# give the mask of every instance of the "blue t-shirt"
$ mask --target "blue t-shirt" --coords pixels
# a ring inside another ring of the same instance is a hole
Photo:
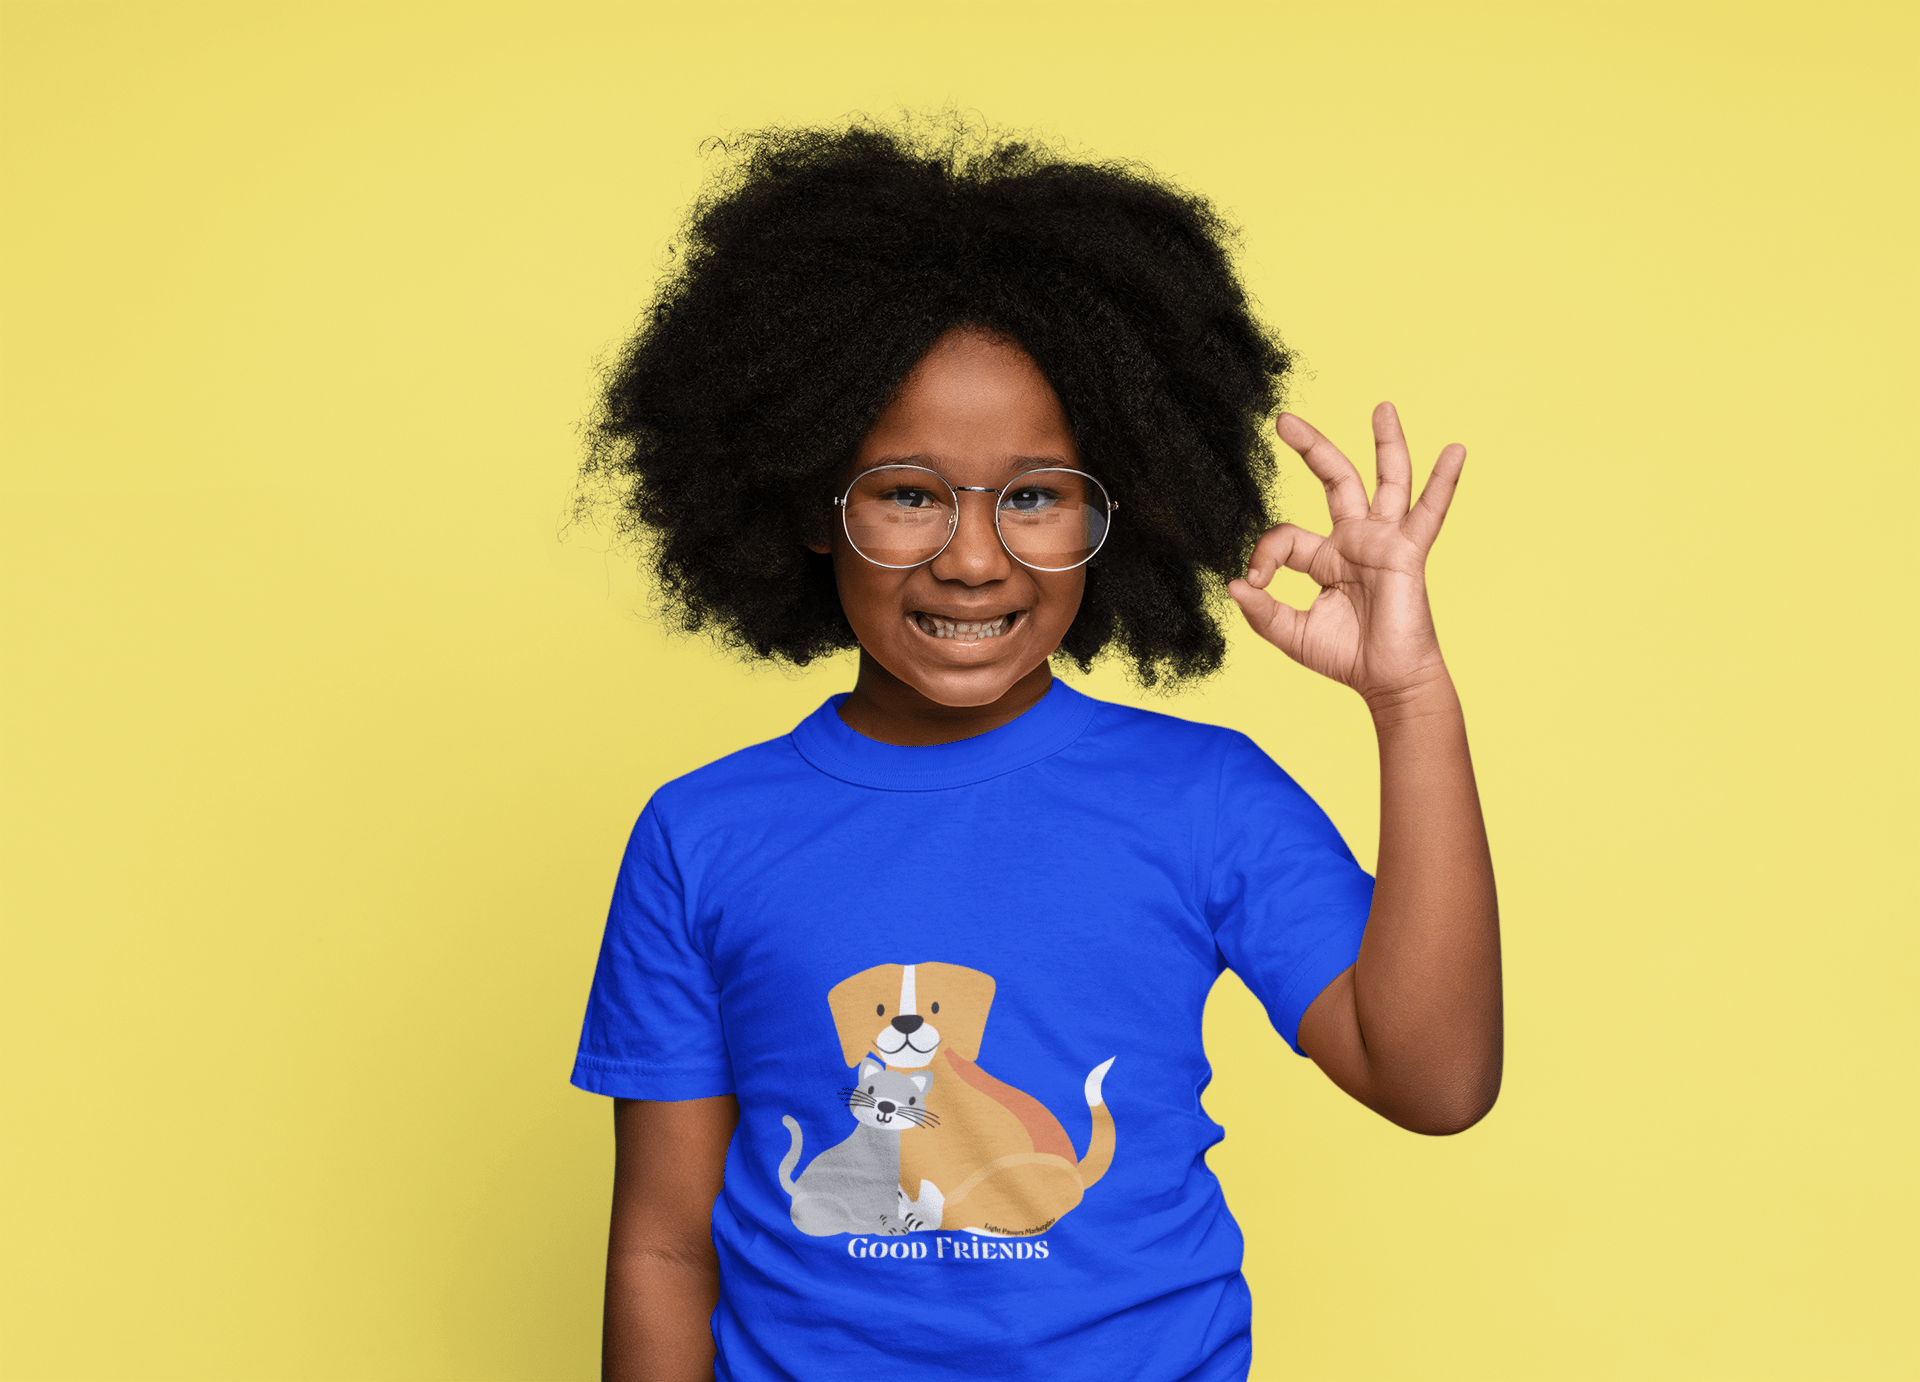
[[[1201,1042],[1203,1002],[1224,967],[1241,975],[1290,1044],[1308,1004],[1356,958],[1373,886],[1316,804],[1248,738],[1231,731],[1096,701],[1057,682],[1029,712],[991,733],[931,748],[883,745],[848,728],[831,699],[787,736],[734,754],[660,788],[637,822],[619,875],[572,1082],[607,1096],[668,1101],[736,1093],[741,1113],[711,1221],[723,1286],[712,1324],[723,1382],[906,1375],[924,1379],[1080,1379],[1198,1382],[1245,1378],[1250,1360],[1250,1299],[1240,1271],[1243,1241],[1202,1154],[1222,1136],[1199,1102],[1211,1074]]]

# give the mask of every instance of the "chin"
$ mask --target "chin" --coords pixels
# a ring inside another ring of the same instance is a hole
[[[951,669],[912,668],[901,679],[935,704],[956,708],[970,708],[989,705],[1001,699],[1033,669],[980,669],[976,671],[955,671]]]
[[[862,645],[889,674],[934,704],[955,709],[975,708],[994,704],[1047,661],[1047,654],[1035,648],[1000,648],[992,658],[969,665],[963,660],[943,657],[911,642],[877,640]]]

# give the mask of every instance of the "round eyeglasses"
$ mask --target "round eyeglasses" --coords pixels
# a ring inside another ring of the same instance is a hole
[[[872,564],[901,570],[929,562],[947,548],[958,528],[958,492],[994,494],[996,531],[1009,556],[1034,570],[1067,571],[1086,564],[1102,546],[1117,507],[1094,476],[1072,469],[1043,469],[1025,472],[999,489],[980,486],[953,486],[935,471],[912,465],[887,465],[857,475],[843,496],[832,501],[840,509],[847,538],[856,552]]]

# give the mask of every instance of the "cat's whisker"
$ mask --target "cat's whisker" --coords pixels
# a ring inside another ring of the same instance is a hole
[[[794,1223],[812,1235],[852,1231],[900,1234],[924,1231],[932,1221],[898,1183],[903,1132],[937,1126],[942,1120],[919,1102],[928,1091],[929,1077],[882,1069],[874,1062],[862,1066],[859,1085],[837,1087],[837,1098],[858,1126],[840,1144],[819,1152],[794,1183],[785,1179],[801,1155],[802,1131],[793,1118],[785,1119],[793,1139],[788,1161],[782,1161],[780,1175],[793,1200]]]

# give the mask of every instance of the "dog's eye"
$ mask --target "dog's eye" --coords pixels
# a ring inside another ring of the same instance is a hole
[[[939,1014],[940,1008],[938,1002],[936,1001],[931,1004],[931,1013],[935,1015]]]
[[[884,1004],[876,1005],[876,1015],[884,1015]]]

